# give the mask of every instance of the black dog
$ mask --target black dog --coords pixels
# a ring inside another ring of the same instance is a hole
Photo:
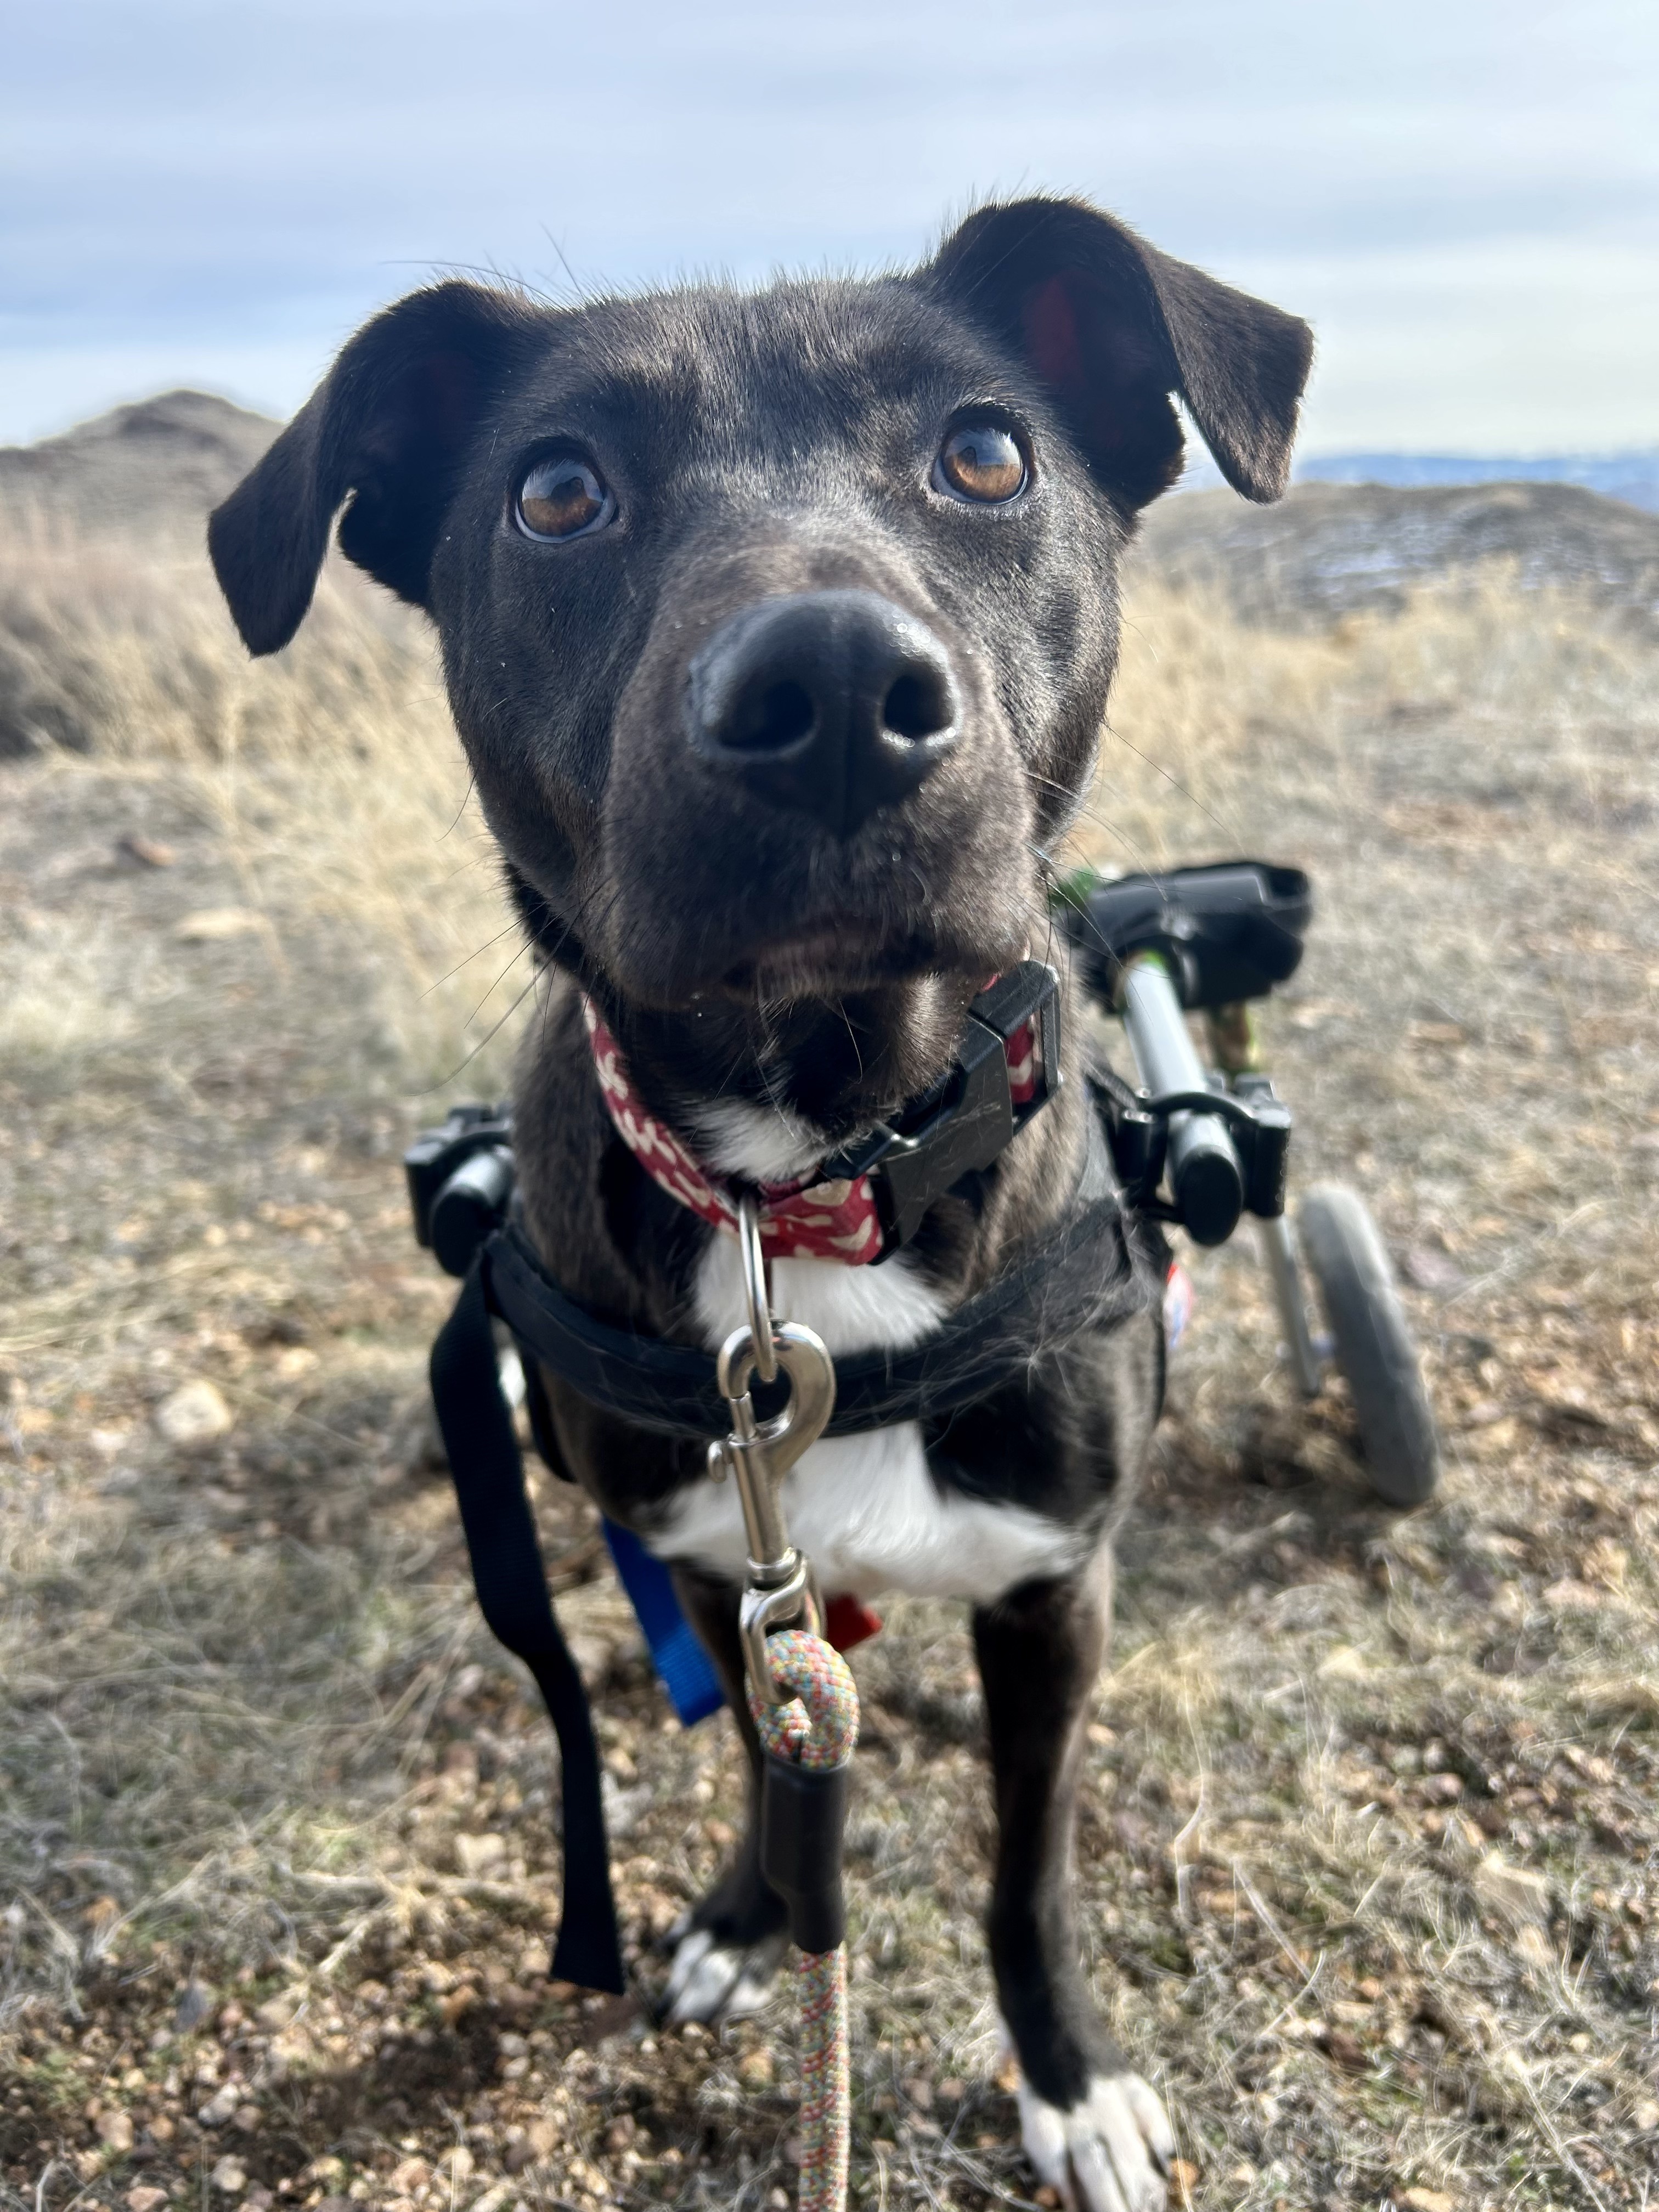
[[[713,1348],[744,1316],[737,1248],[649,1175],[608,1112],[584,1025],[585,999],[612,1034],[641,1104],[718,1180],[788,1183],[929,1089],[948,1063],[974,994],[1044,941],[1044,855],[1088,786],[1117,650],[1116,569],[1138,514],[1180,471],[1179,394],[1230,482],[1256,501],[1281,494],[1311,344],[1304,324],[1163,255],[1085,204],[1036,198],[979,210],[914,274],[871,282],[782,282],[753,295],[710,286],[560,311],[461,282],[417,293],[371,322],[210,526],[212,557],[240,629],[256,653],[284,646],[305,615],[337,509],[344,553],[436,623],[453,711],[551,995],[519,1073],[514,1134],[527,1226],[548,1267],[574,1297],[639,1329]],[[1089,2212],[1161,2204],[1172,2136],[1158,2100],[1107,2039],[1079,1970],[1070,1864],[1081,1728],[1109,1635],[1112,1528],[1144,1456],[1162,1392],[1162,1339],[1152,1314],[1057,1346],[970,1416],[817,1444],[787,1486],[788,1527],[830,1593],[899,1589],[971,1601],[1001,1830],[988,1928],[1000,2007],[1022,2067],[1024,2140],[1039,2172]],[[1086,1086],[1070,1082],[973,1189],[940,1200],[907,1250],[877,1268],[805,1257],[776,1266],[776,1307],[842,1353],[915,1344],[1073,1205],[1088,1147]],[[744,1549],[731,1484],[711,1484],[700,1450],[633,1431],[554,1380],[547,1387],[558,1455],[595,1498],[669,1561],[749,1741],[734,1610]],[[677,2016],[708,2018],[750,2000],[781,1948],[782,1908],[760,1878],[753,1836],[688,1927],[669,1984]]]

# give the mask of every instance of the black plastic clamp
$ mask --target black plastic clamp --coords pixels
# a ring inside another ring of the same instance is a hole
[[[808,1769],[769,1753],[764,1758],[761,1802],[761,1867],[766,1881],[787,1903],[792,1941],[805,1953],[817,1954],[836,1950],[844,1940],[846,1923],[842,1878],[843,1838],[848,1805],[850,1763],[826,1770]]]
[[[432,1250],[447,1273],[464,1279],[479,1247],[505,1218],[515,1182],[510,1121],[504,1109],[483,1103],[453,1108],[443,1126],[423,1132],[404,1154],[416,1243]]]
[[[1058,980],[1053,967],[1029,959],[1000,977],[972,1000],[951,1066],[941,1081],[890,1123],[879,1123],[868,1139],[825,1163],[820,1173],[824,1180],[869,1176],[884,1240],[877,1265],[911,1240],[935,1200],[968,1176],[990,1168],[1012,1138],[1060,1088],[1061,1039]],[[1016,1103],[1012,1095],[1007,1047],[1023,1028],[1030,1030],[1033,1059],[1031,1096]]]

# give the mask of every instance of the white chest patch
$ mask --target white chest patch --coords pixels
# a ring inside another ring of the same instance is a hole
[[[872,1598],[885,1590],[989,1603],[1027,1579],[1063,1573],[1079,1563],[1085,1548],[1074,1531],[1020,1506],[977,1500],[939,1489],[927,1471],[919,1425],[909,1423],[860,1437],[826,1439],[813,1446],[785,1480],[781,1503],[790,1538],[811,1559],[825,1592]],[[836,1356],[883,1346],[897,1352],[920,1341],[943,1316],[939,1297],[898,1255],[878,1268],[849,1267],[832,1261],[784,1260],[774,1266],[774,1293],[780,1313],[816,1331]],[[735,1486],[728,1480],[690,1486],[649,1547],[659,1557],[692,1561],[741,1581],[747,1552]],[[714,1350],[744,1316],[736,1239],[716,1234],[700,1264],[695,1302],[707,1343]]]

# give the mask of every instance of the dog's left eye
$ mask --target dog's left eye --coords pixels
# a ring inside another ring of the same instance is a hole
[[[527,535],[540,540],[563,540],[594,530],[610,520],[615,513],[616,499],[593,465],[576,456],[563,455],[537,462],[522,479],[516,498],[517,520]]]
[[[983,503],[1003,503],[1017,496],[1030,479],[1026,455],[1012,431],[997,423],[975,423],[957,428],[946,437],[935,462],[933,475],[936,488],[957,499]]]

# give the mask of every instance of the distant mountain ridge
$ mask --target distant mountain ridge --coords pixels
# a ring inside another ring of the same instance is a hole
[[[1299,463],[1294,471],[1296,480],[1409,488],[1471,485],[1499,482],[1570,483],[1650,512],[1659,512],[1659,447],[1607,453],[1527,457],[1362,453],[1316,457]]]
[[[1484,456],[1386,452],[1357,453],[1298,458],[1292,470],[1293,481],[1409,489],[1437,489],[1507,483],[1571,485],[1650,513],[1659,513],[1659,447],[1607,453],[1534,456]],[[1222,474],[1195,438],[1188,438],[1187,465],[1176,489],[1182,492],[1206,492],[1224,488]]]

